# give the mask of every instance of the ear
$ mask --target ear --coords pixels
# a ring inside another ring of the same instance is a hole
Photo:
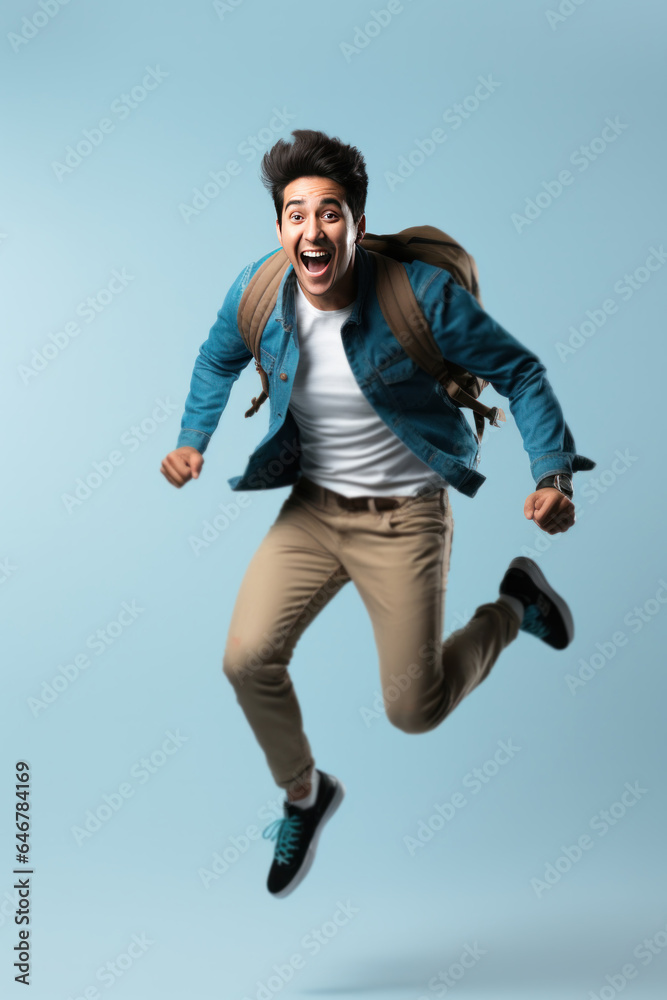
[[[278,219],[276,219],[276,227],[277,237],[279,242],[281,246],[283,245],[280,224]]]
[[[355,239],[355,243],[361,242],[364,237],[366,229],[366,218],[364,213],[357,224],[357,235]]]

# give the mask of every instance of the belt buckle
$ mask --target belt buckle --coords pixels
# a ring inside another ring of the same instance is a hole
[[[373,498],[364,496],[365,497],[348,497],[342,494],[336,493],[335,495],[338,506],[342,507],[343,509],[352,511],[359,510],[366,510],[371,509],[371,503],[374,503]]]
[[[387,501],[386,497],[377,498],[373,496],[347,497],[341,494],[336,494],[338,504],[345,509],[350,510],[367,510],[378,514],[380,510],[395,509],[400,506],[400,501],[392,497],[392,505],[384,503],[379,509],[375,500]]]
[[[395,497],[383,497],[379,498],[372,497],[369,500],[369,509],[373,510],[374,513],[378,513],[379,511],[394,510],[401,506],[401,501]],[[384,502],[378,510],[376,501],[379,499]]]

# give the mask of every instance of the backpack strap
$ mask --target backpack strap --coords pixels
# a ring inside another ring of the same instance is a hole
[[[433,226],[426,225],[407,228],[398,233],[380,235],[366,232],[361,244],[364,249],[371,250],[403,262],[409,262],[416,259],[447,270],[456,282],[472,293],[483,307],[479,286],[479,278],[475,260],[460,244],[445,232]]]
[[[263,330],[269,317],[277,302],[280,285],[285,273],[291,264],[282,246],[262,264],[255,273],[242,294],[237,315],[237,323],[243,339],[256,360],[260,360],[260,343]]]
[[[487,407],[478,398],[457,382],[454,376],[457,371],[463,373],[463,369],[445,361],[411,286],[406,270],[400,262],[377,252],[368,250],[376,265],[376,294],[384,317],[392,332],[410,357],[441,384],[455,404],[469,407],[474,413],[478,439],[481,444],[485,418],[495,425],[505,420],[504,412],[498,407]],[[486,383],[481,385],[472,383],[468,388],[476,389],[478,394]]]
[[[282,247],[264,262],[255,273],[242,294],[237,314],[237,324],[243,340],[255,359],[255,366],[261,378],[263,390],[258,397],[252,397],[252,406],[245,413],[246,417],[252,416],[268,397],[269,386],[268,379],[261,365],[260,347],[262,334],[267,321],[277,302],[280,286],[284,276],[290,265],[287,255]]]

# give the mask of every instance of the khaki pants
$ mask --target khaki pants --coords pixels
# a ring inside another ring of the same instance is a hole
[[[338,505],[334,492],[300,477],[252,559],[240,587],[230,624],[222,667],[264,753],[276,784],[286,790],[297,790],[315,764],[288,668],[297,640],[319,611],[352,579],[370,616],[378,652],[381,681],[388,720],[407,734],[432,730],[486,677],[500,653],[518,634],[519,620],[505,602],[494,601],[480,605],[469,622],[442,642],[444,603],[454,523],[446,488],[419,497],[403,497],[395,510],[346,510]]]

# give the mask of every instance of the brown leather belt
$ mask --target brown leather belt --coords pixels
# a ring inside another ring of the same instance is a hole
[[[350,510],[357,510],[361,509],[368,510],[384,510],[395,509],[400,506],[402,502],[396,498],[388,497],[372,497],[368,496],[352,497],[348,497],[336,493],[335,498],[338,504],[345,509]]]
[[[404,504],[411,497],[386,497],[382,496],[376,497],[370,496],[348,497],[333,490],[315,483],[301,475],[298,481],[298,488],[308,495],[321,499],[330,497],[342,508],[348,510],[368,510],[375,511],[396,509]]]

